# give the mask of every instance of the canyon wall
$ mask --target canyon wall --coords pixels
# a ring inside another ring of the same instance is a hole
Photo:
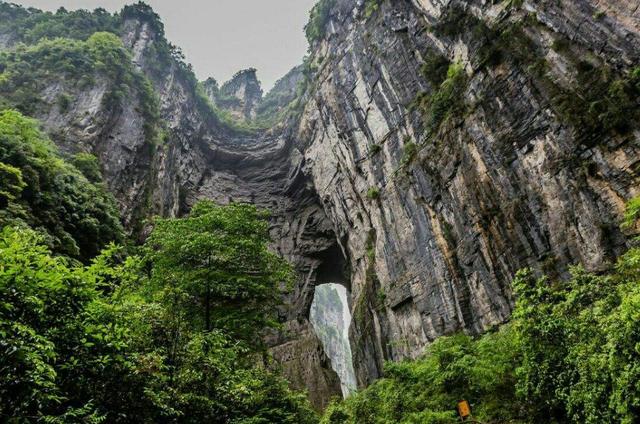
[[[617,226],[626,200],[638,193],[638,128],[634,118],[622,123],[605,122],[620,115],[637,116],[637,96],[627,105],[607,97],[616,76],[605,81],[590,74],[608,73],[626,75],[639,59],[638,9],[618,2],[559,1],[518,2],[464,2],[423,0],[384,2],[369,16],[346,1],[336,5],[328,36],[314,46],[319,69],[312,97],[302,116],[296,137],[304,144],[305,168],[349,258],[354,321],[351,333],[359,384],[366,385],[381,373],[383,361],[417,357],[435,337],[462,330],[477,334],[508,319],[513,305],[510,282],[518,268],[530,267],[548,274],[565,274],[568,265],[581,263],[590,270],[604,269],[627,245]],[[440,62],[450,69],[458,63],[458,75],[434,79],[432,72]],[[617,104],[593,117],[590,111],[598,101]],[[426,108],[422,103],[420,93],[426,93]]]
[[[251,202],[271,210],[273,249],[293,263],[300,277],[279,312],[285,329],[268,337],[272,353],[294,386],[307,389],[315,406],[322,407],[341,387],[307,318],[316,284],[341,283],[349,289],[353,319],[350,334],[358,385],[365,386],[381,374],[384,361],[417,357],[436,337],[460,330],[476,334],[508,320],[514,302],[509,285],[516,271],[526,266],[551,275],[565,275],[568,265],[581,263],[590,270],[604,270],[629,243],[618,227],[625,201],[639,193],[638,179],[640,139],[638,97],[640,86],[640,14],[636,2],[607,0],[492,1],[416,0],[335,0],[322,27],[325,35],[313,41],[307,61],[280,84],[285,102],[276,103],[280,116],[269,129],[237,128],[224,120],[181,62],[162,53],[165,42],[161,24],[149,9],[134,8],[123,14],[120,37],[131,54],[132,66],[148,78],[158,99],[157,141],[148,140],[149,117],[140,111],[140,90],[129,90],[127,100],[107,108],[103,99],[113,82],[98,74],[92,89],[82,89],[66,79],[53,79],[42,86],[42,98],[53,104],[60,92],[72,92],[73,104],[63,113],[52,107],[35,113],[65,152],[88,151],[99,157],[107,183],[116,196],[128,227],[142,239],[148,230],[141,218],[155,214],[175,216],[185,213],[199,199]],[[240,100],[234,114],[252,118],[260,107],[260,93],[253,88],[227,85],[227,92]],[[4,49],[14,49],[11,35],[1,34]]]

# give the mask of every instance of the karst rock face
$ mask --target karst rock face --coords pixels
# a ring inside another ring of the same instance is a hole
[[[257,70],[253,68],[237,72],[230,81],[226,82],[220,87],[215,79],[209,78],[203,82],[203,89],[210,102],[218,108],[229,113],[235,120],[252,120],[256,118],[256,109],[262,99],[263,92],[257,77]]]
[[[632,107],[615,97],[615,85],[627,81],[640,60],[640,12],[634,0],[541,0],[507,1],[401,0],[371,1],[335,0],[324,28],[325,35],[312,43],[306,70],[298,68],[279,84],[283,98],[296,98],[294,107],[267,130],[238,131],[201,107],[202,101],[175,60],[157,66],[158,26],[143,13],[124,15],[121,37],[136,67],[149,78],[158,97],[163,125],[163,144],[151,147],[143,134],[145,118],[137,107],[136,92],[118,108],[105,108],[102,99],[110,82],[105,80],[84,91],[62,80],[43,89],[43,97],[54,100],[56,91],[73,89],[75,103],[63,114],[55,109],[37,116],[65,151],[90,151],[99,156],[109,188],[115,193],[127,224],[153,214],[176,216],[187,212],[198,199],[251,202],[271,210],[273,249],[294,264],[299,276],[282,309],[283,330],[268,337],[272,353],[294,386],[307,389],[314,404],[321,408],[341,387],[308,320],[315,285],[332,282],[348,286],[353,318],[350,334],[358,385],[365,386],[381,374],[383,361],[417,357],[434,338],[457,331],[479,333],[508,320],[514,303],[510,283],[518,269],[530,267],[541,273],[564,275],[569,264],[580,263],[592,270],[604,269],[628,244],[618,225],[627,199],[639,194],[640,127],[637,122],[637,98],[630,99]],[[262,92],[251,69],[218,89],[243,100],[238,113],[250,121],[260,107]],[[11,35],[0,37],[5,49],[12,48]],[[614,117],[624,115],[625,122],[610,122]]]

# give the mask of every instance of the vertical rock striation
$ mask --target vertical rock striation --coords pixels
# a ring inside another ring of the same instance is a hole
[[[149,80],[158,99],[162,143],[152,148],[144,134],[146,118],[138,108],[140,94],[132,89],[128,101],[108,109],[102,99],[111,81],[99,79],[90,91],[72,87],[67,80],[46,82],[41,95],[52,103],[59,92],[72,89],[75,102],[64,115],[53,109],[38,116],[65,151],[92,151],[100,158],[108,185],[114,191],[130,229],[141,216],[184,214],[199,198],[252,202],[272,211],[273,248],[295,265],[299,278],[280,312],[285,329],[268,337],[273,354],[294,386],[308,389],[315,406],[322,407],[341,387],[308,320],[315,285],[334,282],[350,290],[353,315],[350,335],[358,386],[364,386],[380,375],[384,361],[417,357],[434,338],[457,331],[479,333],[508,320],[513,303],[510,282],[518,268],[531,267],[538,271],[564,276],[568,265],[579,263],[592,270],[605,269],[628,244],[617,226],[626,200],[639,194],[638,180],[640,139],[638,96],[640,89],[640,16],[635,2],[607,0],[557,0],[494,2],[475,0],[336,0],[323,26],[324,36],[312,42],[309,59],[280,82],[276,91],[263,97],[253,71],[246,71],[221,88],[209,81],[201,89],[189,69],[168,51],[161,24],[151,10],[139,5],[124,10],[120,35],[136,69]],[[232,112],[250,122],[262,113],[282,117],[268,130],[248,130],[227,124],[218,114],[220,93],[240,100]],[[12,34],[0,34],[0,45],[11,49]]]
[[[620,76],[595,83],[609,86],[628,77],[638,57],[638,33],[633,25],[618,21],[614,14],[596,18],[596,6],[588,2],[526,2],[519,8],[505,4],[485,5],[481,2],[381,2],[371,15],[347,1],[337,3],[328,27],[329,35],[315,45],[318,72],[312,98],[304,110],[297,135],[305,143],[306,166],[326,212],[336,228],[337,237],[345,240],[351,268],[354,323],[351,332],[358,382],[364,386],[380,374],[383,361],[417,357],[435,337],[461,330],[478,333],[509,318],[513,302],[509,284],[516,270],[530,266],[541,272],[563,274],[568,264],[581,263],[593,270],[605,268],[625,247],[625,240],[617,227],[625,200],[638,193],[638,130],[631,121],[614,128],[598,119],[614,119],[616,114],[638,115],[637,90],[627,110],[606,110],[593,122],[583,122],[574,115],[589,113],[561,102],[578,102],[584,95],[580,82],[591,79],[582,74],[604,69]]]

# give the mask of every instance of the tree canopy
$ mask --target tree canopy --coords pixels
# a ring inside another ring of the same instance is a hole
[[[178,305],[190,313],[196,327],[208,331],[214,328],[223,329],[239,339],[253,341],[259,338],[257,333],[266,327],[273,327],[276,323],[274,319],[275,307],[280,302],[280,287],[291,279],[291,270],[288,264],[268,249],[269,233],[265,213],[248,204],[235,204],[219,206],[207,200],[195,205],[189,216],[184,218],[156,220],[154,231],[147,243],[146,257],[153,265],[150,281],[155,289],[180,292],[184,295]]]
[[[0,235],[0,393],[0,415],[3,421],[89,422],[262,423],[314,423],[316,418],[304,395],[292,392],[285,381],[270,369],[270,360],[259,355],[261,344],[248,336],[270,325],[265,308],[277,297],[276,276],[287,276],[288,266],[263,252],[265,224],[256,208],[238,205],[227,208],[204,204],[194,208],[194,216],[183,220],[163,220],[139,256],[112,244],[86,266],[52,254],[45,244],[43,236],[25,227],[6,226]],[[227,278],[211,281],[212,302],[218,304],[208,329],[191,311],[201,307],[204,277],[221,275],[198,260],[204,248],[217,261],[216,266],[226,265]],[[205,235],[195,227],[189,229],[190,219],[203,219],[211,224],[210,233]],[[237,302],[241,299],[248,304],[238,306],[246,316],[224,307],[225,302]],[[169,263],[168,255],[174,254],[177,270],[161,279]],[[240,260],[263,259],[247,268]],[[276,293],[264,294],[267,287]]]
[[[114,199],[101,183],[96,181],[90,182],[77,168],[63,160],[54,145],[38,127],[37,122],[11,110],[0,111],[0,179],[3,183],[0,189],[0,226],[22,223],[40,231],[46,238],[46,243],[57,252],[86,261],[98,254],[101,248],[112,241],[121,242],[125,238]]]

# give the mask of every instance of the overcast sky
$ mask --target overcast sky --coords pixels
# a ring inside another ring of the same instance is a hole
[[[271,88],[274,82],[294,66],[301,63],[308,47],[303,32],[303,26],[307,22],[308,12],[317,0],[146,0],[162,18],[167,37],[172,43],[182,48],[188,62],[192,63],[199,80],[212,76],[221,83],[227,80],[238,70],[253,67],[258,68],[258,75],[265,89]],[[124,4],[132,3],[138,0],[10,0],[15,3],[55,11],[60,5],[68,9],[92,9],[100,7],[113,12],[121,9]]]

